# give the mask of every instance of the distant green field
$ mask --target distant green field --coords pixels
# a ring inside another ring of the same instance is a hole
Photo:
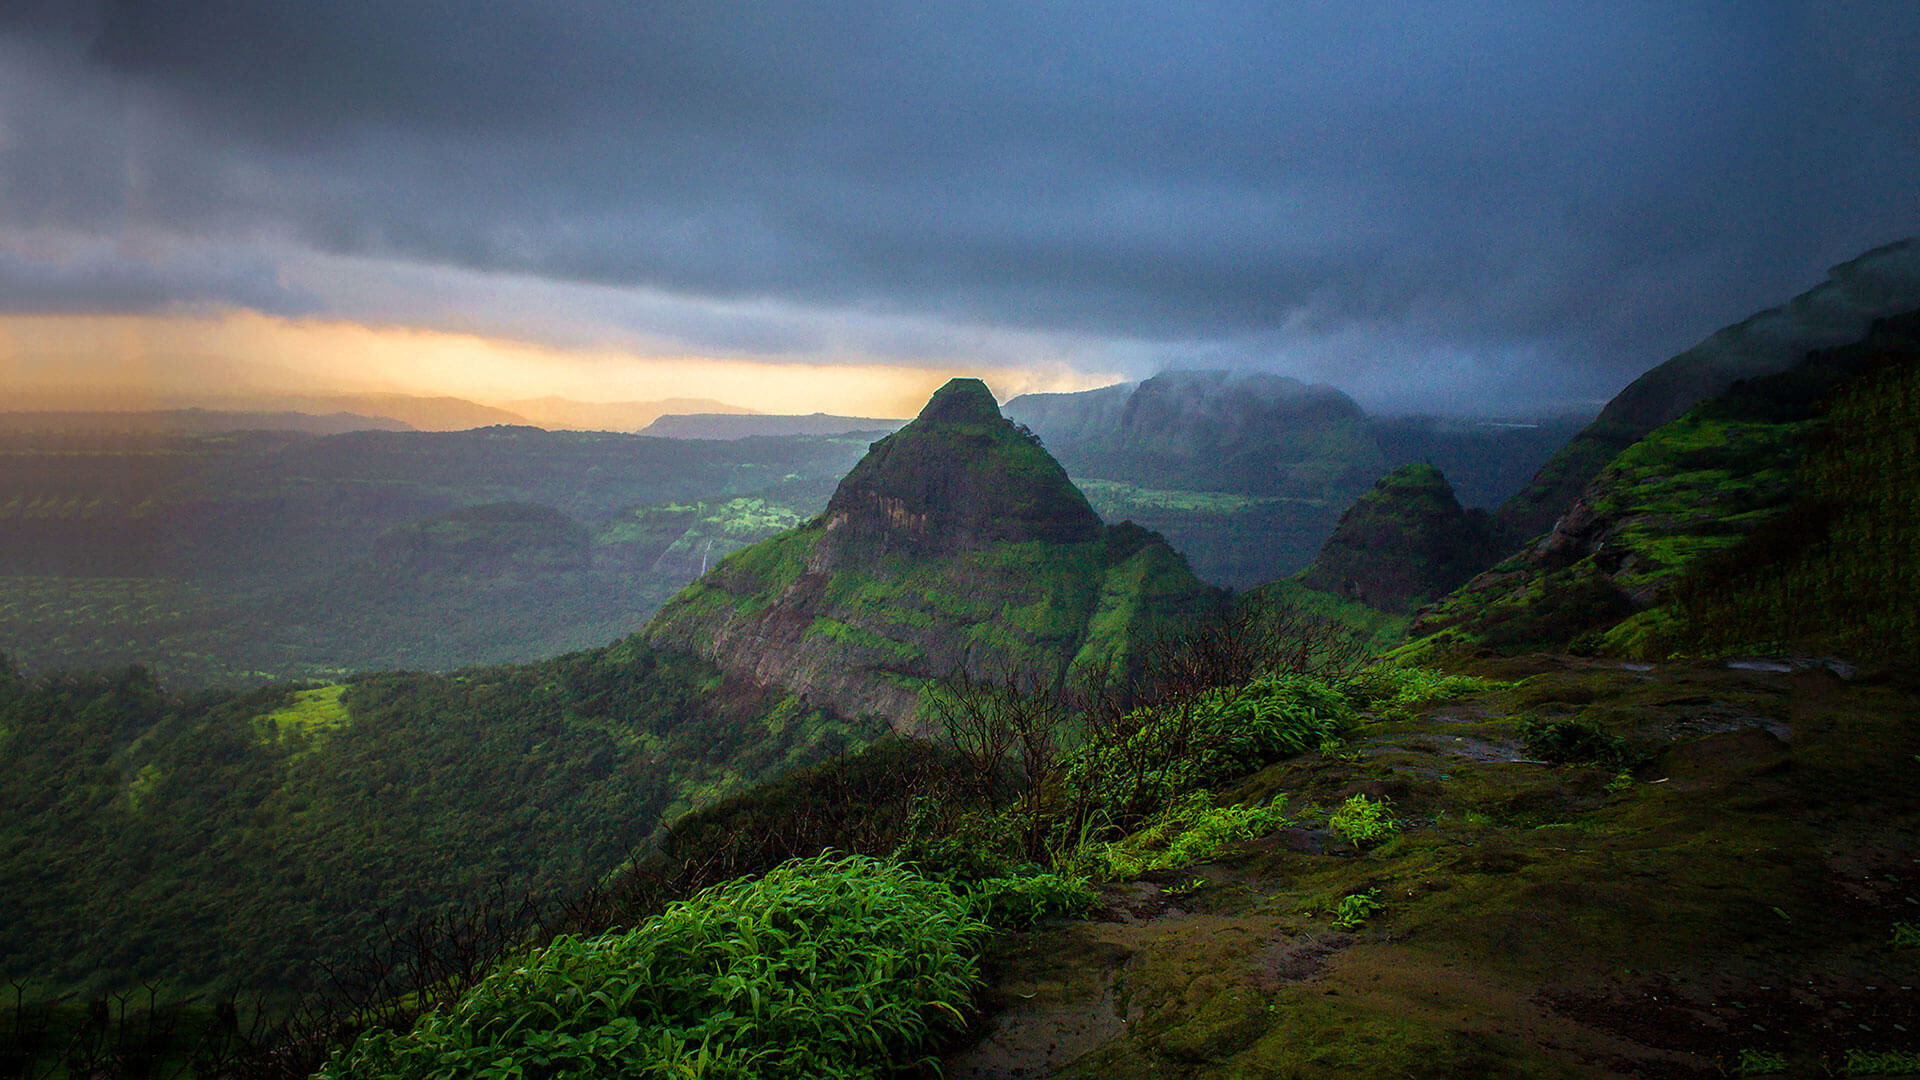
[[[315,734],[343,727],[350,723],[350,716],[342,697],[347,688],[344,684],[333,684],[324,687],[296,692],[285,705],[254,718],[256,727],[265,737],[281,740],[291,733]]]
[[[1120,481],[1099,479],[1075,479],[1076,483],[1101,517],[1111,520],[1126,516],[1128,511],[1143,508],[1208,513],[1233,513],[1255,505],[1290,502],[1318,505],[1320,500],[1259,498],[1229,493],[1147,488]]]
[[[1162,534],[1202,579],[1221,585],[1244,589],[1304,569],[1332,529],[1344,505],[1331,505],[1327,499],[1284,496],[1255,496],[1226,492],[1147,487],[1111,479],[1075,478],[1075,482],[1094,509],[1108,523],[1131,521]]]

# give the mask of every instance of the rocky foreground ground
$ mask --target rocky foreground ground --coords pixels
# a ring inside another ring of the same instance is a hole
[[[1555,656],[1481,662],[1473,672],[1507,685],[1367,725],[1343,749],[1279,763],[1224,794],[1243,802],[1285,793],[1297,824],[1202,864],[1108,889],[1102,915],[1002,937],[989,957],[987,1015],[944,1065],[951,1078],[1018,1077],[1675,1077],[1896,1074],[1920,1068],[1920,801],[1920,714],[1911,677],[1828,664],[1626,664]],[[1388,798],[1400,829],[1391,840],[1362,850],[1326,828],[1327,810],[1355,792]],[[1538,732],[1556,720],[1620,740],[1557,748],[1590,764],[1544,762]],[[1341,899],[1369,892],[1380,906],[1350,931],[1332,925]]]

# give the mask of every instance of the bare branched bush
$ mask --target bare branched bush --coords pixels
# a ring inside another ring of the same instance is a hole
[[[1020,819],[1026,823],[1025,845],[1029,859],[1039,854],[1044,830],[1039,802],[1058,769],[1063,738],[1079,708],[1078,694],[1069,687],[1009,667],[992,675],[976,676],[962,669],[941,680],[931,698],[931,711],[946,741],[967,769],[967,785],[971,795],[984,806],[999,806],[1009,793]]]
[[[1186,701],[1214,688],[1240,686],[1267,674],[1299,674],[1335,681],[1357,672],[1370,658],[1364,646],[1346,627],[1291,604],[1240,600],[1224,602],[1210,615],[1185,629],[1156,638],[1147,648],[1137,694],[1141,703],[1162,707]]]

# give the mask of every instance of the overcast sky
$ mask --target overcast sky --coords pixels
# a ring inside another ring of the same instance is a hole
[[[331,0],[322,4],[234,0],[0,0],[0,314],[15,328],[54,314],[64,326],[131,314],[190,327],[229,323],[468,335],[570,372],[558,393],[644,396],[644,381],[613,374],[709,363],[1033,373],[1034,385],[1081,385],[1178,366],[1257,368],[1336,384],[1374,407],[1483,410],[1605,398],[1641,371],[1727,323],[1818,283],[1828,266],[1920,228],[1920,3],[1281,4],[674,2],[663,0]],[[276,363],[325,365],[290,345]],[[382,353],[402,383],[405,351]]]

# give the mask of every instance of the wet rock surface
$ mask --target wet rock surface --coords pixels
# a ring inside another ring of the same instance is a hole
[[[1821,666],[1772,673],[1708,664],[1621,665],[1559,656],[1484,662],[1481,672],[1512,685],[1364,728],[1348,752],[1295,758],[1247,779],[1232,795],[1248,801],[1285,793],[1297,824],[1230,850],[1216,861],[1110,887],[1103,920],[1048,925],[998,941],[988,968],[993,988],[973,1041],[948,1053],[950,1075],[973,1077],[1590,1077],[1703,1078],[1736,1075],[1742,1060],[1780,1060],[1789,1075],[1841,1075],[1850,1055],[1920,1051],[1920,950],[1893,945],[1896,923],[1920,924],[1920,745],[1912,687],[1878,674],[1843,682]],[[1635,757],[1621,769],[1508,760],[1522,718],[1544,714],[1580,718],[1629,741]],[[1393,841],[1360,852],[1319,826],[1327,809],[1355,790],[1386,794],[1403,829]],[[1342,896],[1373,889],[1385,907],[1350,931],[1332,926],[1331,909]]]

